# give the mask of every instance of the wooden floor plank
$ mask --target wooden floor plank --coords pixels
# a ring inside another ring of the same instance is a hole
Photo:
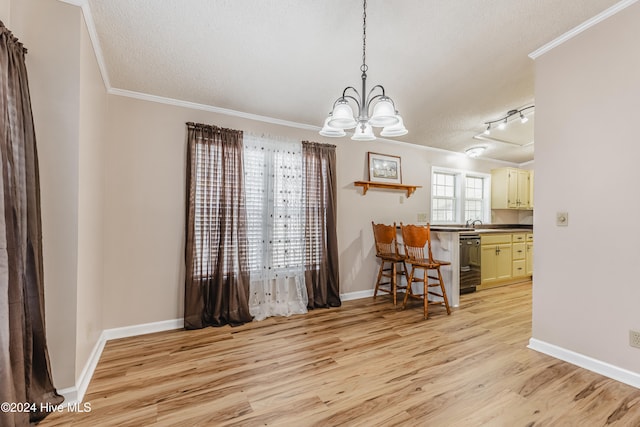
[[[44,426],[261,426],[396,426],[418,425],[441,426],[640,426],[640,390],[525,348],[531,335],[531,282],[485,290],[461,296],[461,304],[449,317],[441,306],[430,308],[429,319],[423,321],[421,304],[413,302],[404,310],[391,304],[389,296],[345,302],[340,308],[314,310],[305,315],[269,319],[236,327],[207,328],[194,331],[171,331],[107,342],[84,401],[91,404],[91,413],[53,413],[39,425]]]

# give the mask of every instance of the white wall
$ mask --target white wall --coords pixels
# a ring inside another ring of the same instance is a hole
[[[640,330],[640,289],[637,270],[640,248],[637,244],[638,231],[634,219],[640,208],[637,187],[640,177],[638,165],[638,114],[640,108],[640,51],[637,46],[640,35],[640,3],[637,3],[536,59],[536,82],[535,253],[533,307],[533,338],[633,372],[640,373],[640,350],[628,345],[628,329]],[[555,216],[558,211],[569,212],[568,227],[555,226]]]

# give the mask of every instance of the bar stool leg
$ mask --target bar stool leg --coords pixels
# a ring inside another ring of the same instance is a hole
[[[428,290],[429,286],[428,281],[429,277],[428,276],[428,272],[426,269],[424,270],[423,285],[424,289],[423,294],[424,316],[425,321],[428,317]]]
[[[380,281],[381,281],[384,268],[384,265],[385,261],[381,259],[380,266],[376,282],[373,299],[375,301],[378,291],[380,285]]]
[[[397,303],[397,271],[396,262],[392,262],[392,273],[391,282],[390,286],[393,293],[393,303],[395,307]]]
[[[438,266],[437,270],[439,282],[444,302],[447,312],[448,315],[452,314],[451,313],[451,312],[446,292],[444,285],[444,283],[441,272],[439,267]]]
[[[415,270],[415,268],[412,264],[412,268],[411,271],[407,280],[407,287],[404,298],[403,303],[403,310],[406,306],[407,302],[410,295],[412,295],[412,286],[413,278]]]

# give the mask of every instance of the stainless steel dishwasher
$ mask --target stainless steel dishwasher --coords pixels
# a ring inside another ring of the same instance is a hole
[[[479,234],[460,234],[460,249],[459,253],[460,265],[459,273],[460,277],[460,294],[464,294],[474,292],[481,281],[481,257],[480,238]]]

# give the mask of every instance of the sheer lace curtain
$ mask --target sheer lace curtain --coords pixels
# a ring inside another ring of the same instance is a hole
[[[305,205],[302,146],[300,142],[264,135],[253,135],[244,133],[244,146],[245,186],[249,251],[250,281],[249,310],[257,321],[267,317],[306,313],[308,298],[305,282]]]

